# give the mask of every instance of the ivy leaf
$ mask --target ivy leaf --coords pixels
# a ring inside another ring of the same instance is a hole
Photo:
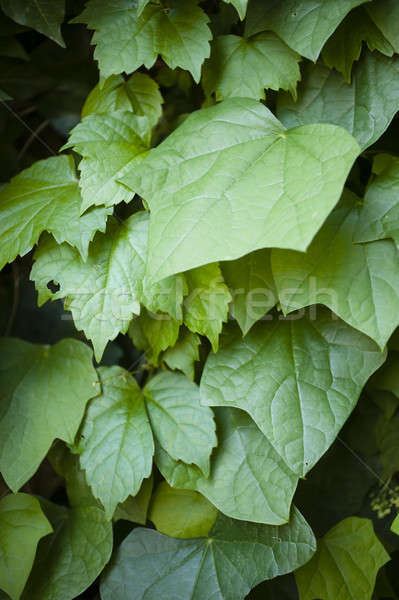
[[[167,314],[158,314],[150,312],[144,309],[139,316],[134,318],[131,323],[129,328],[128,333],[134,344],[137,348],[145,351],[148,361],[157,367],[160,353],[170,347],[173,347],[177,340],[179,333],[179,323]]]
[[[353,239],[358,227],[361,212],[356,204],[358,197],[346,190],[341,203],[331,214],[305,253],[282,250],[272,250],[272,268],[281,305],[285,314],[313,304],[324,304],[351,326],[361,331],[373,339],[383,348],[394,330],[399,325],[399,254],[392,241],[380,241],[362,245],[353,243]]]
[[[95,507],[90,507],[67,509],[58,505],[42,500],[41,504],[53,527],[54,533],[46,538],[40,543],[31,575],[21,600],[71,600],[77,597],[90,586],[101,572],[110,559],[113,543],[112,524],[106,520],[104,512],[100,509]]]
[[[371,182],[367,189],[361,214],[360,222],[353,239],[357,242],[367,242],[381,239],[392,238],[399,249],[399,159],[395,157],[387,155],[377,155],[374,160],[373,165],[373,172],[376,176]]]
[[[377,3],[366,4],[365,7],[371,18],[382,33],[391,45],[396,53],[399,53],[399,7],[395,0],[381,0]]]
[[[103,504],[108,520],[114,514],[117,504],[124,501],[130,495],[135,496],[139,491],[143,480],[151,475],[154,448],[153,439],[141,391],[135,379],[124,369],[117,366],[101,367],[98,371],[102,387],[102,394],[90,402],[82,425],[79,445],[80,463],[86,474],[87,480],[95,495]]]
[[[204,64],[202,83],[207,96],[215,93],[217,101],[233,96],[253,98],[256,100],[265,98],[264,88],[276,90],[282,89],[289,90],[294,97],[296,96],[296,85],[301,76],[298,64],[300,56],[292,50],[272,32],[264,32],[249,38],[231,35],[220,36],[214,41],[210,59]]]
[[[314,122],[335,124],[346,128],[357,140],[363,150],[374,143],[384,133],[399,108],[399,57],[388,58],[377,53],[365,52],[362,58],[353,70],[352,84],[348,86],[341,75],[320,65],[307,65],[298,92],[298,100],[295,104],[288,95],[281,95],[278,102],[277,115],[286,127],[294,127]]]
[[[194,489],[202,494],[223,513],[238,519],[276,525],[280,525],[288,521],[292,499],[298,480],[297,476],[289,469],[248,415],[235,409],[223,408],[216,411],[218,446],[212,454],[210,478],[206,478],[197,470],[181,462],[176,462],[160,449],[156,449],[156,461],[159,469],[169,484],[177,488]]]
[[[372,522],[368,519],[363,519],[356,517],[350,517],[337,524],[319,541],[316,553],[309,562],[298,570],[295,574],[300,600],[312,600],[317,597],[321,600],[334,600],[338,597],[343,600],[371,600],[376,578],[377,572],[390,558],[374,532]]]
[[[277,301],[277,295],[271,267],[269,249],[261,249],[234,261],[227,261],[221,264],[222,271],[226,283],[233,295],[231,307],[232,316],[236,319],[244,335],[248,333],[254,323],[259,320],[273,308]]]
[[[201,403],[212,406],[235,406],[247,411],[289,467],[300,476],[305,475],[330,446],[354,407],[365,383],[371,375],[385,361],[385,354],[380,352],[372,340],[331,315],[328,311],[319,307],[317,314],[258,323],[253,327],[244,340],[237,336],[219,350],[217,354],[208,356],[201,381]],[[316,357],[311,362],[309,356]]]
[[[230,292],[224,282],[220,268],[217,263],[205,265],[189,271],[185,272],[185,280],[187,284],[188,295],[184,303],[184,324],[194,333],[198,333],[205,336],[210,340],[213,350],[217,352],[219,336],[221,332],[223,324],[228,318],[228,308],[231,298]]]
[[[72,22],[85,23],[91,29],[96,30],[93,36],[93,43],[97,45],[94,55],[98,61],[101,73],[105,77],[123,72],[131,73],[143,65],[148,69],[152,67],[159,53],[171,69],[180,67],[191,72],[195,81],[199,81],[203,61],[209,56],[211,33],[207,25],[209,20],[205,12],[197,6],[197,0],[171,0],[167,8],[154,4],[147,4],[139,15],[137,5],[129,0],[117,0],[105,6],[102,0],[89,0],[83,13]]]
[[[135,72],[126,82],[121,75],[112,75],[103,82],[96,85],[88,96],[82,109],[82,118],[91,114],[112,113],[119,111],[132,111],[135,115],[144,116],[148,119],[149,127],[154,127],[158,121],[162,113],[162,106],[163,100],[157,83],[146,74],[138,72]]]
[[[208,537],[185,540],[170,538],[150,529],[136,528],[122,543],[101,584],[101,597],[105,600],[118,600],[172,598],[210,600],[216,598],[228,598],[232,600],[242,600],[254,586],[263,581],[289,572],[309,560],[315,550],[315,541],[310,528],[300,513],[294,509],[290,523],[279,528],[233,520],[220,514]]]
[[[149,504],[151,499],[153,484],[153,477],[144,480],[138,494],[134,496],[130,496],[122,503],[118,505],[113,516],[113,520],[117,521],[121,519],[144,525],[146,524]]]
[[[265,30],[272,30],[293,49],[306,58],[316,61],[324,44],[350,10],[368,0],[336,0],[332,3],[323,1],[314,3],[314,0],[287,0],[283,3],[279,0],[252,0],[247,14],[246,35],[252,35]]]
[[[1,243],[0,248],[0,268],[20,255],[28,253],[37,242],[41,233],[46,230],[53,234],[58,243],[66,242],[78,249],[84,259],[86,258],[89,244],[97,230],[105,231],[107,215],[112,211],[101,207],[80,217],[81,198],[72,157],[60,156],[39,161],[13,178],[0,192],[0,203],[1,207],[0,226]]]
[[[184,375],[168,372],[164,372],[156,375],[149,380],[144,389],[144,394],[149,415],[154,433],[162,447],[175,459],[198,465],[207,478],[210,467],[209,463],[212,450],[217,444],[213,414],[212,410],[200,404],[199,387],[194,383],[189,381]]]
[[[52,532],[52,527],[43,513],[37,498],[27,494],[20,493],[16,494],[9,494],[0,499],[0,541],[1,547],[0,572],[0,588],[5,591],[12,600],[19,600],[33,564],[37,546],[40,539]]]
[[[224,1],[233,5],[237,11],[241,20],[245,19],[247,9],[248,1],[249,0],[226,0]]]
[[[194,380],[194,363],[199,360],[199,348],[201,341],[199,337],[191,332],[186,330],[182,334],[174,346],[167,349],[163,354],[162,359],[168,366],[172,370],[177,369],[183,372],[189,380]]]
[[[194,112],[169,136],[121,180],[146,199],[152,211],[149,236],[148,277],[154,280],[195,267],[220,260],[232,260],[262,247],[288,247],[304,251],[339,198],[345,178],[360,149],[354,139],[343,129],[323,124],[300,127],[287,132],[267,108],[255,100],[231,98],[217,105]]]
[[[1,0],[0,4],[3,11],[13,20],[22,25],[35,29],[59,44],[60,46],[65,47],[61,32],[60,26],[64,20],[65,6],[65,0],[53,0],[50,2],[47,0]]]
[[[1,338],[0,343],[0,383],[2,399],[2,408],[0,416],[0,470],[8,486],[15,492],[34,474],[56,437],[72,444],[84,412],[87,401],[99,392],[98,378],[92,364],[92,352],[85,344],[71,339],[64,339],[51,347],[44,345],[35,345],[15,338]]]
[[[148,215],[143,211],[133,215],[120,225],[114,218],[110,219],[106,234],[97,236],[91,245],[88,260],[84,263],[78,253],[66,245],[59,246],[49,239],[43,240],[35,254],[35,263],[30,274],[39,293],[39,305],[49,299],[65,298],[65,309],[71,310],[76,327],[84,332],[87,338],[93,341],[96,359],[100,361],[107,342],[114,339],[120,332],[126,333],[133,315],[140,312],[140,299],[142,281],[144,277],[146,242],[148,223]],[[46,285],[50,280],[59,284],[59,291],[52,295]]]
[[[215,522],[218,512],[215,507],[206,500],[202,495],[195,491],[187,490],[178,490],[171,487],[165,482],[161,482],[158,486],[153,498],[149,518],[155,525],[158,531],[169,536],[177,538],[189,538],[206,536],[212,528]]]

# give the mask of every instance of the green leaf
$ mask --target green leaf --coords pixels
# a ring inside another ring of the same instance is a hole
[[[96,85],[88,96],[82,109],[82,119],[90,114],[113,113],[116,111],[132,111],[134,114],[147,117],[150,127],[154,127],[158,121],[162,113],[162,106],[163,100],[159,90],[158,84],[145,73],[135,72],[126,82],[121,75],[112,75],[103,82]]]
[[[202,83],[207,97],[214,93],[219,101],[232,96],[253,98],[256,100],[265,98],[264,88],[277,90],[282,89],[289,90],[294,97],[296,96],[296,85],[301,76],[298,64],[300,56],[292,50],[272,32],[263,32],[249,38],[232,35],[219,36],[212,45],[211,58],[204,64]]]
[[[399,438],[398,434],[399,422],[399,414],[395,414],[394,416],[388,419],[385,415],[381,415],[376,424],[375,430],[380,462],[383,468],[382,477],[384,481],[389,481],[392,477],[399,469]]]
[[[156,437],[161,445],[174,459],[198,465],[206,477],[209,475],[210,463],[209,465],[211,451],[217,444],[213,414],[212,410],[200,404],[199,387],[194,383],[189,381],[184,375],[168,372],[164,372],[156,375],[149,380],[144,389],[147,408],[153,430]]]
[[[124,502],[118,505],[113,516],[113,520],[117,521],[121,519],[144,525],[146,524],[147,518],[147,514],[152,492],[153,485],[153,481],[152,477],[144,480],[140,489],[137,495],[128,497]]]
[[[301,477],[305,474],[319,459],[333,442],[342,426],[350,414],[367,379],[385,361],[385,356],[369,338],[340,321],[320,306],[316,314],[275,320],[256,324],[243,340],[238,335],[220,349],[216,355],[209,355],[201,380],[201,403],[213,406],[235,406],[248,412],[268,439],[290,468]]]
[[[366,9],[375,24],[392,46],[395,52],[399,54],[399,8],[398,3],[394,0],[379,0],[379,2],[374,2],[365,6]]]
[[[35,473],[56,437],[72,444],[84,412],[87,401],[99,392],[97,375],[92,365],[92,352],[85,344],[71,339],[64,339],[53,346],[37,345],[13,338],[1,338],[0,343],[0,382],[2,401],[0,417],[0,470],[8,486],[15,492]]]
[[[101,207],[80,217],[81,198],[72,157],[59,156],[39,161],[13,178],[0,192],[0,204],[1,208],[0,225],[1,244],[0,249],[0,268],[20,255],[28,253],[37,242],[41,233],[46,230],[53,234],[58,243],[66,242],[78,249],[84,259],[86,258],[89,244],[97,230],[105,231],[107,215],[112,211]]]
[[[216,508],[205,499],[202,495],[195,491],[187,490],[178,490],[171,487],[165,482],[161,482],[158,486],[152,501],[149,517],[156,527],[159,532],[176,538],[189,538],[206,536],[212,528],[215,522],[218,512]]]
[[[233,520],[220,514],[208,537],[185,540],[171,538],[149,529],[137,528],[124,540],[101,584],[101,596],[103,600],[156,600],[160,598],[168,598],[212,600],[217,599],[242,600],[254,586],[266,579],[270,579],[288,572],[305,563],[315,551],[315,540],[310,528],[300,513],[294,509],[290,523],[279,528]]]
[[[399,249],[399,159],[395,157],[387,155],[378,155],[374,158],[373,167],[373,173],[376,175],[371,182],[367,189],[361,214],[360,222],[355,234],[354,238],[356,242],[366,242],[388,238],[392,238]]]
[[[83,262],[79,254],[67,245],[58,246],[50,239],[43,240],[35,254],[35,263],[30,274],[39,293],[40,305],[48,299],[65,298],[65,308],[71,310],[76,327],[84,332],[87,338],[93,341],[96,359],[100,361],[107,342],[114,339],[120,332],[126,333],[133,315],[140,312],[139,302],[145,270],[145,258],[148,223],[148,214],[143,211],[133,215],[123,223],[118,223],[113,217],[109,221],[106,234],[97,235],[91,246],[87,261]],[[59,284],[60,290],[53,295],[46,285],[50,280]]]
[[[275,525],[279,525],[288,521],[292,499],[298,480],[297,476],[289,469],[248,415],[235,409],[223,408],[216,411],[218,446],[212,454],[210,478],[206,478],[196,469],[181,462],[173,461],[162,449],[156,448],[156,461],[159,469],[169,484],[177,488],[194,489],[202,494],[223,513],[238,519]]]
[[[226,2],[232,4],[239,14],[240,20],[244,20],[246,14],[248,2],[248,0],[223,0]]]
[[[194,363],[199,360],[199,348],[201,341],[198,335],[194,334],[190,331],[184,330],[174,346],[167,349],[163,354],[162,359],[168,366],[172,370],[177,369],[183,372],[190,380],[194,380]]]
[[[331,214],[305,253],[283,250],[272,250],[272,268],[281,306],[285,314],[313,304],[324,304],[351,326],[361,331],[373,339],[383,348],[391,335],[399,323],[399,254],[392,241],[380,241],[362,245],[353,243],[353,239],[358,227],[360,216],[360,211],[357,205],[358,197],[346,190],[342,202]]]
[[[178,338],[179,332],[179,322],[166,314],[153,313],[144,309],[139,316],[134,318],[131,323],[129,328],[128,333],[136,347],[146,352],[147,360],[154,365],[157,366],[159,362],[159,357],[160,353],[170,347],[173,347]]]
[[[232,260],[259,248],[276,246],[304,250],[338,200],[347,174],[360,149],[355,141],[344,129],[326,125],[310,125],[286,131],[267,108],[254,100],[233,98],[212,107],[199,110],[191,115],[161,144],[150,152],[122,181],[146,199],[151,209],[151,219],[149,237],[148,278],[156,279],[219,260]]]
[[[98,371],[102,387],[102,394],[90,401],[81,429],[81,433],[79,443],[80,463],[86,474],[87,480],[95,495],[103,504],[107,518],[111,518],[115,511],[117,504],[124,501],[129,495],[135,496],[139,491],[143,480],[151,475],[154,447],[152,434],[145,407],[144,400],[140,389],[134,378],[124,369],[117,366],[101,367]]]
[[[184,324],[194,333],[198,333],[205,336],[210,340],[213,350],[216,351],[218,347],[219,339],[223,324],[228,319],[228,309],[231,298],[230,292],[224,282],[220,268],[217,263],[212,263],[190,270],[185,273],[185,280],[187,284],[188,295],[184,303]]]
[[[231,308],[232,315],[237,321],[244,335],[246,335],[254,323],[264,317],[277,302],[277,295],[271,267],[269,249],[263,249],[246,255],[236,261],[227,261],[221,264],[223,275],[233,297]]]
[[[90,586],[101,572],[110,559],[113,544],[112,525],[106,519],[103,511],[95,507],[74,508],[69,510],[65,508],[43,500],[41,504],[53,527],[54,533],[46,538],[40,543],[31,575],[21,600],[71,600],[77,597]]]
[[[317,552],[310,561],[295,573],[296,580],[299,591],[300,600],[313,600],[318,597],[322,600],[365,600],[371,600],[377,573],[380,567],[390,560],[389,556],[375,534],[371,520],[351,517],[340,522],[327,533],[318,543]]]
[[[286,127],[295,127],[309,123],[330,123],[344,127],[356,138],[363,150],[374,143],[386,130],[395,114],[399,109],[399,57],[388,58],[377,53],[366,52],[354,69],[351,86],[347,85],[341,75],[320,65],[307,65],[298,92],[298,100],[295,104],[287,94],[279,96],[277,111],[278,117]]]
[[[398,535],[399,535],[399,515],[397,515],[394,520],[390,528],[392,532]]]
[[[56,42],[63,47],[65,47],[61,32],[60,26],[64,20],[65,6],[65,0],[1,0],[0,4],[3,11],[13,20],[22,25],[35,29]]]
[[[103,0],[90,0],[82,14],[72,22],[84,22],[91,29],[95,29],[92,42],[97,45],[94,55],[98,61],[101,73],[104,77],[123,72],[131,73],[143,65],[148,69],[152,67],[159,53],[171,69],[180,67],[191,72],[195,81],[199,82],[202,63],[209,56],[211,33],[207,25],[209,20],[205,12],[197,6],[197,0],[170,0],[168,8],[155,3],[146,5],[139,16],[136,4],[128,0],[115,0],[105,6]]]
[[[272,30],[292,48],[300,54],[314,61],[317,59],[324,44],[340,23],[351,9],[363,3],[368,0],[334,0],[334,2],[307,0],[286,0],[282,2],[278,0],[252,0],[249,5],[246,28],[246,35],[253,35],[258,32],[266,30]]]
[[[52,532],[52,527],[44,515],[37,499],[31,495],[20,493],[18,494],[10,494],[0,499],[0,542],[1,548],[0,571],[0,588],[5,591],[12,600],[19,600],[33,564],[37,546],[40,539]]]

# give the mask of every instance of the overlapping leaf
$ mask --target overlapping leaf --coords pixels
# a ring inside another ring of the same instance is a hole
[[[159,355],[165,350],[175,345],[179,334],[179,325],[178,321],[167,314],[155,313],[142,309],[141,314],[133,319],[129,327],[128,333],[135,347],[145,351],[148,362],[156,366],[159,364]]]
[[[3,11],[11,18],[18,23],[37,30],[55,41],[62,46],[65,46],[62,36],[60,26],[64,20],[65,6],[65,0],[1,0],[0,4]]]
[[[179,338],[174,346],[167,349],[165,353],[163,354],[162,359],[168,366],[172,370],[177,369],[183,372],[190,380],[194,379],[194,363],[199,360],[199,352],[200,338],[191,332],[184,329]]]
[[[373,21],[391,45],[396,53],[399,53],[399,7],[395,0],[381,0],[378,2],[373,2],[365,5],[365,7],[370,16]]]
[[[224,0],[227,2],[233,5],[236,9],[242,21],[245,17],[247,9],[248,1],[249,0]]]

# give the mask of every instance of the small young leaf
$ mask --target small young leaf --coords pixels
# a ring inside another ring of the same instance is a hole
[[[365,7],[371,18],[382,33],[391,45],[396,53],[399,53],[399,4],[394,0],[379,0],[379,2],[375,3],[366,4]]]
[[[372,522],[368,519],[363,519],[356,517],[351,517],[342,521],[334,527],[319,541],[316,553],[308,563],[295,572],[295,576],[301,600],[313,600],[318,597],[322,600],[361,600],[371,600],[376,578],[377,572],[390,558],[374,532]]]
[[[15,338],[1,338],[0,343],[0,384],[2,400],[2,413],[0,417],[0,470],[7,484],[15,492],[33,475],[56,437],[72,444],[84,413],[87,401],[99,393],[99,386],[96,372],[92,365],[92,353],[88,346],[76,340],[64,339],[51,347],[44,345],[35,345]]]
[[[391,531],[396,534],[399,535],[399,516],[397,515],[394,520],[391,526]]]
[[[65,47],[61,32],[60,26],[64,20],[65,6],[65,0],[30,0],[0,0],[1,9],[12,19],[18,23],[34,29],[47,36],[62,46]]]
[[[167,314],[163,314],[153,313],[144,309],[139,316],[134,318],[129,327],[128,333],[134,344],[137,348],[145,351],[148,362],[158,367],[160,353],[170,347],[174,346],[177,340],[180,326],[178,322]]]
[[[113,516],[113,520],[117,521],[122,519],[143,525],[145,525],[147,520],[147,514],[152,492],[153,484],[153,477],[144,480],[138,493],[134,496],[130,496],[122,503],[118,505]]]
[[[154,524],[159,532],[175,538],[189,538],[206,536],[212,528],[215,522],[218,512],[216,508],[205,499],[202,495],[195,491],[187,490],[178,490],[169,486],[167,482],[161,482],[158,486],[153,497],[150,511],[149,518]]]
[[[198,335],[192,333],[192,332],[185,330],[181,335],[174,346],[167,349],[162,356],[162,361],[166,363],[171,370],[177,369],[183,372],[190,380],[194,380],[194,363],[199,360],[199,348],[201,341]]]
[[[0,499],[0,544],[1,548],[0,567],[0,589],[4,590],[12,600],[19,600],[33,564],[37,546],[40,539],[52,532],[52,527],[43,513],[37,498],[27,494],[19,493],[7,495]]]

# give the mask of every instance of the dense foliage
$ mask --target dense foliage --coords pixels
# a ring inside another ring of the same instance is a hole
[[[70,0],[0,0],[0,117],[2,161],[0,211],[0,425],[0,599],[29,600],[386,600],[399,597],[399,234],[399,2],[387,0]]]

